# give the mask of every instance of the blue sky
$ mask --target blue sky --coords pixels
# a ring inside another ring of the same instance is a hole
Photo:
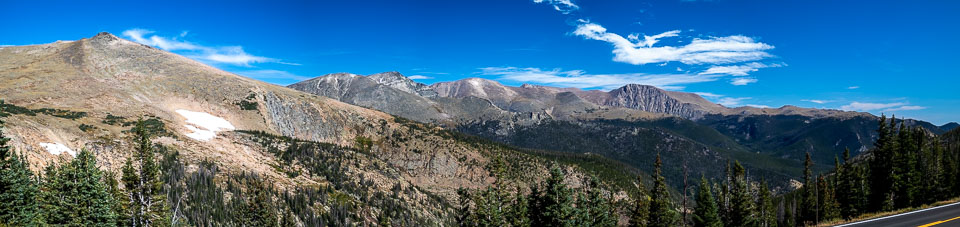
[[[611,89],[627,83],[649,84],[671,90],[698,92],[707,99],[729,106],[753,105],[775,107],[790,105],[886,113],[930,121],[937,124],[960,120],[960,80],[955,68],[960,45],[955,41],[960,33],[960,3],[953,1],[799,1],[737,0],[693,1],[673,0],[651,1],[623,0],[586,1],[570,0],[497,0],[489,1],[330,1],[300,2],[184,1],[144,2],[98,1],[76,4],[66,1],[0,1],[0,45],[39,44],[90,37],[101,31],[177,53],[237,74],[283,85],[333,72],[368,74],[395,70],[426,84],[470,77],[493,79],[508,85],[527,83],[590,89]]]

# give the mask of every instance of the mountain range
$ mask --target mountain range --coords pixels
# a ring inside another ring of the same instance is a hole
[[[518,87],[506,86],[492,80],[473,78],[427,85],[413,81],[398,72],[385,72],[365,76],[347,73],[335,73],[291,84],[290,88],[419,121],[433,123],[463,132],[524,148],[580,153],[594,153],[627,163],[644,170],[650,170],[653,156],[659,153],[670,163],[690,162],[694,173],[719,176],[719,172],[710,170],[721,168],[724,160],[734,159],[744,162],[765,177],[786,181],[800,176],[799,166],[807,152],[811,153],[818,167],[824,169],[832,166],[834,158],[848,148],[856,155],[872,147],[879,117],[862,112],[784,106],[779,108],[729,107],[713,103],[694,93],[668,91],[647,85],[629,84],[607,92],[524,84]],[[938,126],[923,121],[904,119],[908,126],[919,125],[936,135],[955,127],[955,123]],[[682,169],[678,167],[664,170],[674,185],[678,185]]]

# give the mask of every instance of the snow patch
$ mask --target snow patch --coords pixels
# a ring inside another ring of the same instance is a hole
[[[208,141],[216,136],[216,132],[234,130],[235,128],[230,122],[222,118],[203,112],[197,112],[180,109],[174,111],[187,119],[185,127],[193,132],[185,135],[188,137],[202,141]]]
[[[39,145],[45,149],[50,153],[56,156],[58,156],[63,153],[67,153],[72,156],[76,158],[76,152],[64,145],[59,143],[40,143]]]

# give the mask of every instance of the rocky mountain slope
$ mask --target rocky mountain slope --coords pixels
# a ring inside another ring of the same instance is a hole
[[[419,121],[440,123],[462,131],[522,147],[581,153],[602,153],[609,157],[631,163],[640,168],[649,166],[652,155],[660,151],[670,152],[666,159],[686,157],[696,160],[707,160],[712,157],[714,163],[698,163],[717,168],[717,160],[734,158],[748,160],[746,164],[772,175],[795,177],[800,173],[794,169],[782,169],[775,166],[787,163],[799,163],[807,152],[812,153],[819,167],[827,168],[835,155],[850,147],[854,155],[868,149],[875,136],[876,122],[879,118],[868,113],[784,106],[779,108],[727,107],[713,103],[696,94],[663,90],[652,86],[631,84],[607,92],[524,84],[519,87],[506,86],[495,81],[478,78],[470,78],[448,82],[440,82],[427,86],[408,79],[394,79],[381,83],[383,74],[388,74],[392,78],[403,77],[399,73],[391,72],[367,76],[353,76],[353,84],[363,84],[364,89],[325,89],[334,85],[329,81],[341,74],[327,75],[292,85],[292,88],[319,95],[337,98],[342,101],[372,108]],[[907,125],[921,125],[936,134],[947,130],[922,121],[907,120]],[[628,146],[621,143],[627,133],[647,142]],[[407,108],[395,108],[411,104],[423,104],[416,111],[430,110],[430,114],[421,114]],[[583,147],[576,144],[609,144],[598,147]],[[667,174],[676,176],[680,171],[667,169]],[[640,123],[614,123],[621,120]],[[339,98],[343,92],[351,98]]]
[[[157,137],[153,140],[159,145],[178,151],[190,165],[185,169],[198,169],[202,160],[211,161],[226,173],[252,173],[261,175],[280,188],[326,185],[363,213],[354,217],[356,223],[375,223],[388,207],[379,202],[370,200],[368,196],[401,188],[404,192],[396,202],[421,223],[448,223],[457,187],[476,188],[492,183],[487,164],[492,157],[501,157],[513,163],[508,169],[512,179],[521,185],[532,183],[539,176],[545,175],[549,163],[543,154],[533,154],[476,139],[465,139],[453,132],[395,117],[385,113],[341,102],[335,99],[365,100],[353,91],[376,85],[386,87],[378,97],[432,97],[431,90],[423,86],[408,86],[409,80],[386,73],[372,76],[376,82],[365,82],[369,78],[346,74],[322,78],[328,86],[315,88],[332,98],[313,95],[231,74],[175,54],[125,40],[108,33],[101,33],[91,38],[40,45],[0,47],[0,100],[0,115],[5,121],[5,134],[12,137],[11,144],[27,156],[34,171],[48,164],[62,162],[81,149],[93,151],[106,171],[117,172],[131,151],[129,126],[138,119],[146,120]],[[588,170],[573,162],[566,162],[571,183],[602,167]],[[442,113],[429,111],[434,104],[425,99],[422,104],[400,107],[427,111],[441,117]],[[627,169],[619,169],[628,180],[638,172]],[[322,210],[329,210],[330,204],[314,204]],[[291,159],[291,154],[310,154],[297,159]],[[600,175],[609,181],[611,175]]]

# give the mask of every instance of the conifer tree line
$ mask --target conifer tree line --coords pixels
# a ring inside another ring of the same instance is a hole
[[[764,179],[751,179],[746,170],[739,162],[727,163],[725,178],[714,182],[702,177],[694,193],[682,197],[692,196],[692,207],[682,204],[674,204],[676,197],[671,196],[660,169],[663,164],[658,155],[652,176],[653,184],[649,191],[638,178],[636,194],[631,196],[633,204],[628,210],[629,226],[702,226],[706,227],[729,226],[767,227],[772,226],[805,226],[831,220],[850,219],[863,214],[917,206],[960,196],[960,169],[958,163],[960,152],[960,131],[955,130],[942,136],[936,136],[919,127],[909,127],[894,118],[880,117],[878,135],[872,150],[854,159],[848,148],[835,158],[833,172],[814,173],[812,157],[807,152],[801,189],[775,196]],[[555,165],[542,184],[533,186],[527,191],[518,187],[511,191],[495,171],[492,175],[498,179],[492,186],[474,191],[464,189],[458,190],[459,198],[456,221],[462,226],[613,226],[618,224],[619,209],[611,203],[611,198],[596,187],[597,183],[595,178],[580,189],[571,189],[563,182],[564,172]],[[677,215],[688,211],[691,215]],[[608,216],[596,216],[605,213],[612,214]]]
[[[798,192],[785,194],[780,201],[781,222],[790,225],[813,224],[829,220],[840,219],[848,220],[864,214],[889,211],[905,208],[915,207],[960,196],[960,144],[960,130],[956,130],[937,136],[918,126],[914,127],[906,126],[903,120],[881,116],[874,146],[869,152],[855,158],[850,156],[850,149],[845,149],[841,157],[835,157],[834,168],[830,173],[813,174],[811,168],[813,164],[808,153],[805,164],[804,185]]]
[[[616,226],[619,215],[615,212],[613,202],[610,195],[601,190],[599,180],[594,177],[585,182],[585,187],[575,191],[565,183],[565,174],[559,165],[554,164],[549,171],[549,175],[541,184],[530,187],[529,193],[519,186],[510,184],[504,177],[505,167],[502,159],[498,157],[492,160],[490,166],[491,171],[490,175],[495,178],[495,182],[486,188],[473,191],[462,188],[458,190],[459,200],[457,204],[456,221],[459,226]]]

